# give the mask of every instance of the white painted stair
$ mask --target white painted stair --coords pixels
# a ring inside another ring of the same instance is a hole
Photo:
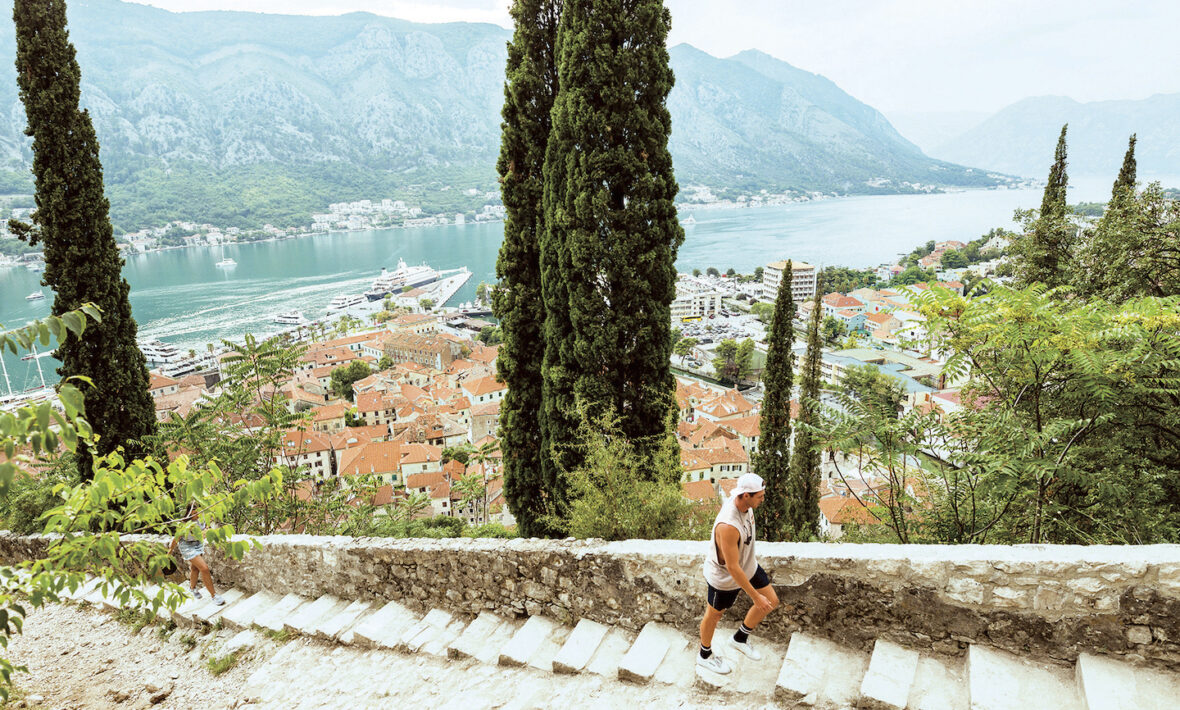
[[[1083,654],[1072,667],[1038,662],[979,644],[970,647],[965,658],[934,656],[879,639],[869,655],[805,632],[794,633],[785,648],[754,635],[751,640],[764,657],[754,662],[732,647],[732,628],[718,628],[712,647],[735,668],[725,677],[697,670],[697,638],[678,629],[652,621],[638,633],[583,619],[571,628],[539,616],[521,620],[484,612],[474,618],[440,609],[417,613],[399,602],[345,601],[328,594],[315,599],[230,589],[222,591],[226,606],[214,606],[208,598],[187,601],[172,616],[187,624],[222,624],[242,630],[226,643],[247,650],[266,644],[256,629],[285,630],[305,638],[293,640],[258,668],[249,682],[262,696],[291,697],[284,691],[264,688],[296,664],[307,670],[300,683],[332,685],[361,652],[377,667],[394,652],[454,665],[467,677],[485,673],[492,684],[497,672],[592,680],[597,683],[625,681],[638,697],[659,698],[659,687],[720,694],[738,705],[761,706],[773,700],[786,707],[857,708],[876,710],[1169,710],[1180,705],[1180,675],[1135,665],[1121,658]],[[328,706],[344,705],[346,695],[362,705],[384,705],[382,693],[397,694],[397,684],[378,677],[371,686],[339,690],[341,697],[317,698]],[[120,602],[102,595],[99,582],[90,579],[69,596],[116,609]],[[549,700],[541,683],[510,703],[514,707],[545,706]],[[499,707],[494,697],[487,707]]]

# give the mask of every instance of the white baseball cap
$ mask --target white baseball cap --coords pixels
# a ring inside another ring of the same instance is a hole
[[[762,478],[756,474],[752,473],[746,473],[739,477],[735,486],[732,492],[733,497],[746,493],[755,493],[764,490],[764,482]]]

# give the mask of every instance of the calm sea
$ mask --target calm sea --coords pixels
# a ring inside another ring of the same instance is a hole
[[[394,268],[398,260],[445,269],[467,266],[474,275],[451,302],[471,301],[479,281],[494,282],[496,257],[502,237],[502,223],[425,228],[339,233],[283,241],[178,250],[127,256],[124,273],[131,286],[131,301],[141,337],[162,339],[185,349],[203,350],[207,342],[277,329],[270,321],[277,312],[300,309],[309,318],[323,317],[328,302],[338,294],[362,292],[384,267]],[[785,257],[818,264],[866,267],[890,261],[931,239],[968,241],[997,226],[1011,226],[1015,208],[1040,206],[1041,190],[988,190],[934,195],[843,198],[782,206],[727,210],[682,209],[681,218],[693,217],[677,261],[681,270],[714,267],[748,273],[756,266]],[[49,313],[53,293],[45,288],[46,300],[28,302],[24,297],[41,288],[40,275],[21,268],[0,269],[0,324],[10,328]],[[35,364],[4,356],[14,390],[38,384]],[[1070,200],[1105,200],[1111,180],[1081,181],[1070,193]],[[47,379],[56,379],[53,359],[41,360]],[[238,262],[232,270],[216,268],[215,263],[227,256]]]

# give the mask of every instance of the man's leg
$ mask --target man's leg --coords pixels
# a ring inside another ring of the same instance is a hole
[[[767,614],[779,605],[779,600],[776,593],[772,585],[768,584],[761,588],[756,588],[755,591],[766,597],[771,602],[771,609],[767,611],[760,610],[755,606],[751,606],[744,619],[743,624],[747,629],[752,630],[764,619]]]
[[[700,640],[702,648],[710,648],[712,639],[718,624],[724,612],[716,609],[707,604],[704,616],[700,625]]]

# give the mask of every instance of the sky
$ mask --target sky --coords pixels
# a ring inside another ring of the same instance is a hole
[[[1173,38],[1180,21],[1180,2],[1169,0],[805,0],[665,0],[674,20],[668,44],[688,43],[721,58],[753,48],[833,80],[846,92],[884,112],[994,112],[1027,96],[1064,95],[1083,102],[1119,99],[1143,99],[1157,93],[1180,93],[1180,43]],[[362,11],[420,22],[488,22],[511,28],[506,0],[137,0],[170,11],[233,10],[288,14],[333,15]]]

